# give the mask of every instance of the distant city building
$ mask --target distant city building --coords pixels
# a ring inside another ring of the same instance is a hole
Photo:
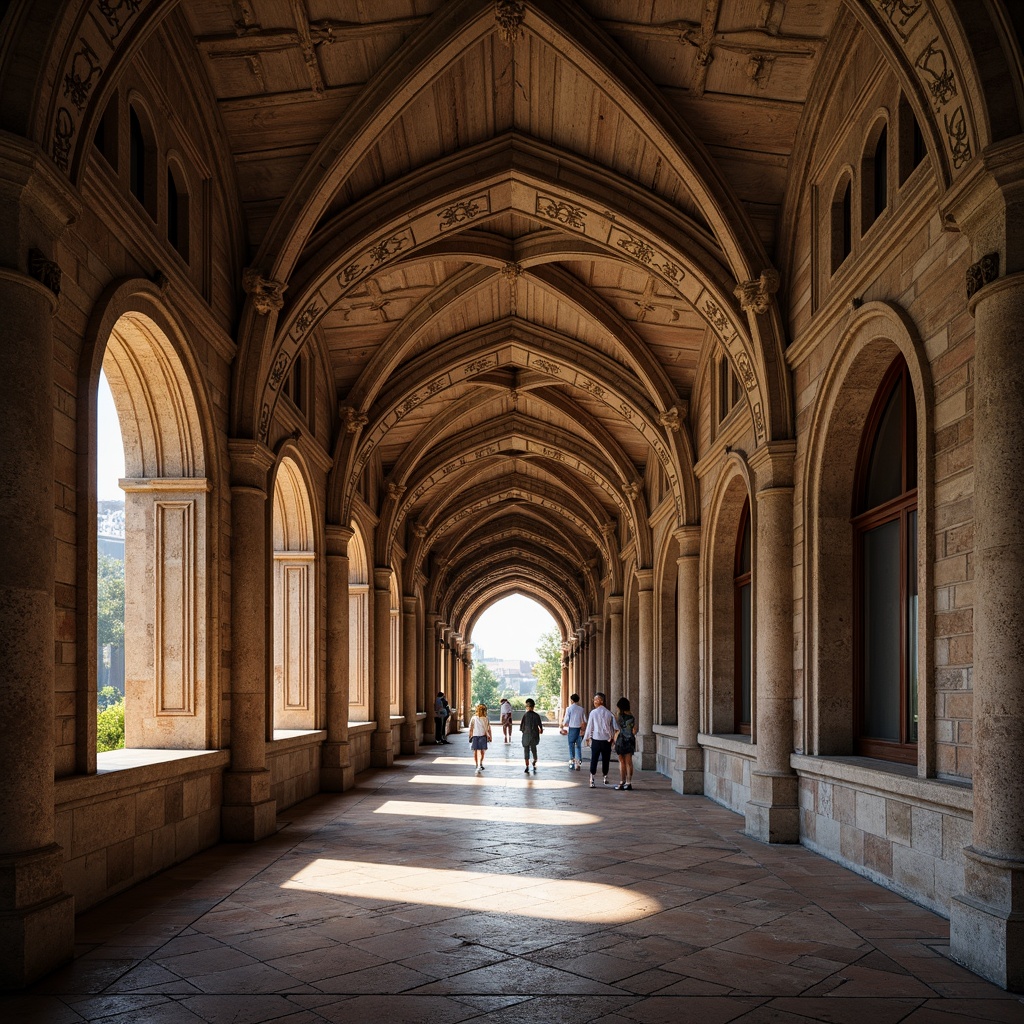
[[[536,678],[533,673],[534,662],[525,660],[513,659],[489,659],[483,658],[482,662],[499,680],[499,692],[503,692],[507,689],[511,689],[519,695],[529,695],[534,693],[536,689]]]

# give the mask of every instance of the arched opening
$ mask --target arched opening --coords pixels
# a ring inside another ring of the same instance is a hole
[[[903,185],[909,178],[911,174],[925,159],[927,155],[926,143],[919,123],[906,97],[901,93],[898,106],[898,122],[899,142],[897,159],[899,187]]]
[[[753,555],[750,542],[753,536],[748,488],[742,475],[734,473],[728,481],[720,497],[712,529],[708,567],[710,574],[710,662],[707,685],[710,690],[710,728],[713,733],[751,737],[753,733],[756,686],[753,671],[753,602],[749,599],[752,591],[743,589],[752,583],[750,568]],[[745,623],[740,612],[744,605],[750,610]]]
[[[676,545],[667,543],[660,574],[660,584],[657,595],[657,620],[655,624],[655,635],[658,646],[656,664],[655,701],[655,720],[657,724],[672,726],[677,724],[678,678],[678,602],[678,565],[674,554]]]
[[[354,722],[367,722],[371,720],[371,708],[369,686],[369,572],[366,546],[358,526],[353,524],[353,536],[348,545],[349,562],[349,719]]]
[[[154,134],[145,115],[132,102],[129,106],[129,154],[128,177],[129,191],[145,209],[152,219],[156,220],[157,203],[156,198],[157,167],[156,148]]]
[[[125,747],[133,748],[204,749],[212,745],[213,711],[209,692],[208,547],[209,485],[197,403],[185,369],[165,331],[150,317],[134,311],[118,318],[107,342],[102,364],[115,406],[123,440],[125,461],[124,558],[125,618]]]
[[[190,196],[186,177],[180,166],[175,161],[169,161],[167,169],[166,194],[166,225],[168,241],[188,264],[190,247]]]
[[[861,232],[865,233],[888,207],[888,124],[883,120],[875,124],[867,139],[861,165],[860,183],[861,187]]]
[[[838,184],[833,196],[830,213],[830,221],[831,273],[835,273],[849,256],[852,250],[852,186],[850,174],[844,174]]]
[[[388,626],[390,641],[389,647],[390,655],[389,678],[390,700],[390,711],[393,716],[403,714],[402,703],[401,673],[402,657],[401,616],[401,602],[396,573],[392,572],[390,582],[390,601]],[[409,713],[414,713],[415,709],[411,709]]]
[[[857,469],[853,512],[855,609],[855,734],[858,753],[916,764],[918,729],[918,609],[916,407],[905,360],[900,356],[891,365],[878,389],[863,433]]]
[[[315,622],[316,592],[316,559],[311,502],[300,468],[293,459],[285,457],[276,471],[273,495],[273,695],[272,721],[275,734],[280,731],[313,729],[316,723],[316,631]]]

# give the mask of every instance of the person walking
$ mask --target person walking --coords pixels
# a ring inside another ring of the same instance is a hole
[[[470,720],[469,735],[469,743],[473,752],[476,774],[480,774],[484,769],[484,756],[492,736],[486,705],[478,703],[474,717]]]
[[[435,745],[448,744],[445,734],[447,720],[450,715],[450,707],[443,691],[439,691],[434,703],[435,739]]]
[[[633,762],[633,757],[636,747],[635,729],[636,727],[635,718],[630,711],[630,701],[625,697],[621,697],[616,704],[618,714],[615,718],[617,727],[614,740],[614,748],[618,758],[620,777],[620,781],[615,790],[632,790]]]
[[[513,723],[513,708],[507,697],[502,697],[500,704],[500,720],[505,743],[511,743],[512,739]]]
[[[543,732],[541,716],[534,711],[535,703],[533,699],[528,698],[525,702],[527,709],[520,723],[520,730],[522,734],[522,742],[526,765],[524,772],[529,774],[530,768],[531,752],[534,775],[536,775],[538,754],[537,750],[540,736]]]
[[[595,788],[595,776],[599,759],[602,765],[603,782],[607,786],[612,741],[616,732],[616,723],[615,718],[605,705],[605,694],[599,691],[594,697],[594,707],[588,719],[584,736],[585,745],[591,748],[590,781],[590,788]]]
[[[570,702],[562,718],[561,731],[567,734],[568,739],[569,757],[568,766],[570,770],[580,770],[582,762],[582,744],[581,733],[587,722],[587,717],[580,703],[580,695],[575,693],[570,696]]]

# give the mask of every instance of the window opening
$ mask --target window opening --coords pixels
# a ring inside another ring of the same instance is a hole
[[[189,196],[187,190],[179,184],[178,176],[170,165],[167,171],[167,235],[169,243],[174,247],[187,263],[189,258]]]
[[[853,525],[854,533],[856,610],[857,750],[864,755],[916,764],[918,729],[918,653],[916,406],[905,362],[900,357],[887,373],[879,389],[863,437],[859,460]]]
[[[735,716],[735,732],[750,735],[752,731],[752,558],[750,526],[750,507],[748,499],[742,509],[736,552],[733,584],[734,594]]]
[[[831,270],[834,275],[852,251],[852,197],[850,180],[848,176],[833,201],[831,212]]]
[[[146,188],[147,157],[145,141],[140,121],[134,108],[129,107],[129,188],[132,194],[145,206],[147,201]]]
[[[888,161],[887,148],[887,127],[883,127],[879,136],[875,149],[873,159],[873,221],[877,219],[885,210],[888,204],[887,165]]]

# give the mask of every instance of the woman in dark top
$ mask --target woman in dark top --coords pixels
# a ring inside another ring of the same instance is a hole
[[[525,701],[527,709],[520,723],[520,730],[522,734],[522,743],[524,750],[524,756],[526,764],[525,773],[529,773],[531,753],[533,761],[533,771],[535,775],[537,768],[537,746],[543,730],[541,717],[534,710],[535,703],[531,698]]]
[[[618,790],[632,790],[633,760],[633,754],[636,748],[635,729],[635,719],[630,710],[630,702],[625,696],[617,700],[616,730],[614,742],[614,748],[618,757],[620,777],[620,783],[614,788]]]

